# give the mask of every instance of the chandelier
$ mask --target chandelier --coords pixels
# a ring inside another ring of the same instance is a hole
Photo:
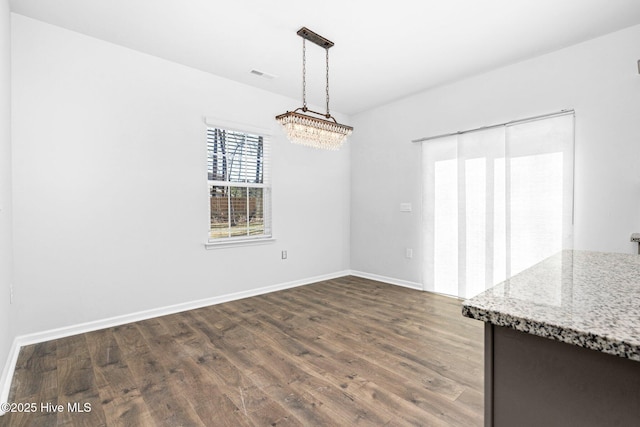
[[[302,75],[303,89],[303,106],[293,111],[276,116],[276,120],[283,126],[288,138],[291,142],[322,149],[337,150],[353,131],[352,127],[340,124],[331,115],[329,111],[329,49],[334,43],[304,27],[296,32],[303,40],[303,71]],[[325,49],[326,55],[326,114],[319,113],[308,109],[306,101],[306,39]],[[307,113],[314,114],[323,118],[314,117]]]

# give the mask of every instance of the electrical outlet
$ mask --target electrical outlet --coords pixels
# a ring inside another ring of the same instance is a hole
[[[402,202],[404,203],[400,203],[400,211],[403,212],[412,212],[412,204],[408,202]]]
[[[413,252],[411,248],[406,248],[405,251],[405,257],[408,259],[412,259],[413,255]]]
[[[286,260],[287,258],[287,251],[285,250],[284,249],[281,253],[281,259]]]

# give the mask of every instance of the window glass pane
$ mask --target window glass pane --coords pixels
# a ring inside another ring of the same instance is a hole
[[[248,224],[247,211],[247,189],[238,187],[230,187],[230,197],[229,201],[230,209],[230,216],[229,231],[231,237],[238,236],[243,236],[247,235]]]
[[[263,201],[264,193],[264,188],[249,188],[249,207],[250,205],[249,214],[249,235],[257,235],[264,234],[265,230],[264,205]]]
[[[265,234],[264,201],[264,188],[250,188],[219,186],[210,186],[211,238],[250,236]]]
[[[220,186],[210,186],[210,238],[214,238],[229,237],[228,192],[228,187]]]
[[[209,128],[207,132],[208,162],[208,180],[248,183],[264,183],[264,141],[262,136],[224,130],[223,129]]]
[[[208,162],[208,179],[218,181],[227,181],[227,176],[226,144],[224,137],[224,130],[209,128],[207,132]]]

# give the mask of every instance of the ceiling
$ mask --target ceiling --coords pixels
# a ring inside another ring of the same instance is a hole
[[[11,0],[12,11],[33,18],[266,90],[298,99],[301,107],[302,39],[295,34],[303,25],[334,42],[335,46],[330,49],[330,82],[331,110],[347,114],[354,114],[420,91],[523,60],[640,23],[640,0],[402,0],[388,1],[354,0],[155,0]],[[324,107],[325,83],[324,49],[307,43],[307,99],[309,103]],[[254,69],[277,77],[270,79],[250,73]]]

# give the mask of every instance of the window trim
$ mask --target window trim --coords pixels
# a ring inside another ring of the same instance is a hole
[[[232,237],[224,239],[226,241],[208,241],[204,243],[205,249],[210,250],[220,249],[225,248],[242,247],[247,246],[252,246],[275,243],[276,239],[272,236],[264,237]],[[222,240],[221,238],[216,240]]]
[[[270,219],[269,222],[270,233],[257,236],[237,236],[212,239],[209,236],[204,244],[206,250],[225,248],[249,246],[267,244],[275,242],[273,235],[273,229],[272,212],[269,212]],[[272,131],[268,129],[213,117],[208,117],[204,116],[203,121],[205,125],[205,133],[208,128],[216,128],[223,129],[227,131],[257,135],[262,137],[264,142],[269,142],[268,151],[271,152]],[[247,182],[236,187],[256,187],[268,189],[270,196],[269,205],[272,205],[272,201],[271,171],[267,170],[265,175],[268,176],[267,185],[262,184],[257,186]],[[212,181],[207,179],[207,194],[209,194],[209,186]],[[205,170],[205,176],[208,176],[208,170]],[[269,169],[271,162],[269,158]],[[212,231],[208,226],[209,232]],[[229,183],[223,184],[228,185]]]
[[[243,133],[247,133],[259,135],[267,139],[271,139],[273,135],[271,129],[263,128],[232,121],[211,117],[204,117],[203,120],[206,127],[211,127],[222,128],[226,130],[231,131]]]

